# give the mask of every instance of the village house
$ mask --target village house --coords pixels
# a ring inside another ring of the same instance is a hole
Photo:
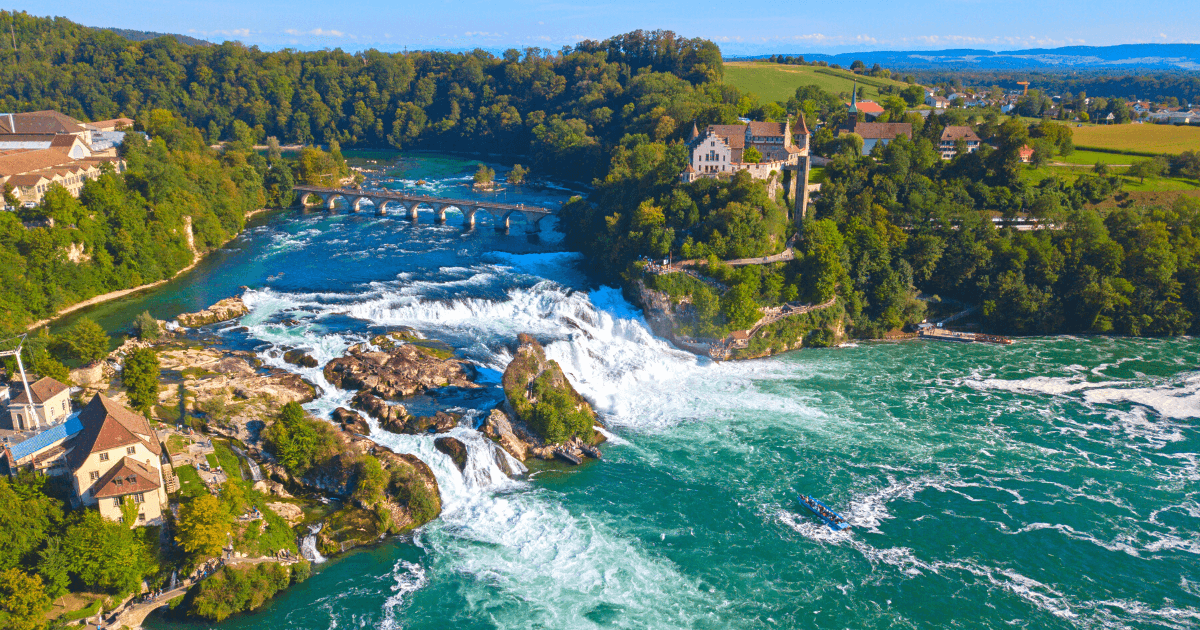
[[[942,158],[948,160],[954,158],[957,152],[956,145],[960,140],[964,142],[968,153],[973,153],[977,151],[981,143],[980,139],[970,127],[950,125],[946,127],[941,134],[939,144],[939,151]]]
[[[1031,163],[1035,150],[1028,145],[1023,145],[1018,151],[1019,160],[1023,163]]]
[[[912,123],[890,123],[858,122],[853,127],[840,130],[841,134],[852,133],[859,135],[863,140],[862,154],[867,156],[876,145],[885,145],[900,136],[912,139]]]
[[[688,145],[690,160],[680,178],[685,183],[704,178],[712,178],[741,171],[748,171],[753,178],[766,180],[774,172],[780,173],[787,167],[795,167],[802,156],[808,156],[808,131],[802,116],[794,137],[789,121],[781,122],[761,122],[751,121],[743,125],[710,125],[701,133],[694,123]],[[763,158],[758,162],[748,162],[744,160],[745,151],[752,147],[757,149]],[[795,140],[800,140],[799,146]]]
[[[14,390],[8,402],[8,429],[14,431],[26,431],[44,428],[60,423],[70,414],[70,402],[68,386],[50,377],[44,377],[28,385],[22,382],[13,385]]]
[[[77,198],[85,181],[98,178],[107,163],[118,172],[124,170],[124,161],[117,156],[117,149],[132,121],[124,118],[85,124],[53,110],[13,114],[0,114],[0,184],[11,186],[22,204],[30,206],[40,203],[52,185],[59,184]]]
[[[925,104],[937,109],[947,109],[950,105],[950,100],[944,97],[933,94],[927,94],[925,101]]]
[[[103,517],[117,522],[123,519],[125,502],[137,509],[134,525],[161,525],[168,499],[163,468],[163,448],[146,418],[97,393],[79,414],[68,416],[66,420],[14,443],[6,441],[3,450],[3,464],[10,476],[21,470],[30,470],[39,474],[69,477],[72,490],[72,503],[76,506],[95,506]]]
[[[81,429],[75,437],[67,459],[75,492],[74,502],[87,506],[97,506],[103,518],[120,521],[122,517],[122,503],[128,498],[137,509],[136,524],[161,524],[163,512],[168,500],[162,469],[162,448],[156,435],[145,418],[100,394],[96,394],[79,415]]]

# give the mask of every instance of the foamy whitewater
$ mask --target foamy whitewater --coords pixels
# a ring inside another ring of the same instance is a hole
[[[1200,372],[1200,343],[1193,340],[1024,339],[1009,347],[863,343],[841,349],[807,350],[763,361],[717,364],[678,350],[649,332],[639,312],[613,288],[593,286],[580,271],[580,255],[559,250],[560,235],[498,234],[484,226],[468,233],[456,225],[410,224],[399,218],[337,213],[280,215],[243,238],[220,270],[251,289],[243,295],[251,314],[222,328],[223,339],[254,349],[266,364],[296,372],[319,388],[309,412],[324,418],[353,396],[326,383],[319,368],[299,368],[282,361],[284,351],[301,347],[323,364],[376,333],[402,326],[450,344],[479,371],[480,390],[434,392],[404,403],[421,414],[443,408],[463,414],[462,425],[450,432],[469,448],[465,472],[433,447],[433,436],[392,435],[370,420],[373,440],[431,465],[445,506],[440,518],[407,537],[325,561],[312,577],[257,612],[216,625],[221,628],[1013,628],[1200,628]],[[496,467],[492,443],[476,430],[478,421],[502,398],[499,380],[520,332],[535,335],[609,427],[604,461],[573,468],[531,461],[523,477],[511,480]],[[834,534],[799,507],[794,496],[802,492],[819,496],[855,526]],[[457,194],[466,187],[457,172],[438,179],[421,171],[417,169],[381,183]],[[547,187],[526,192],[532,203],[560,199],[564,191]],[[150,628],[191,627],[185,622],[151,619]]]

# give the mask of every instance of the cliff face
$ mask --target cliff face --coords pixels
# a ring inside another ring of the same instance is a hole
[[[520,334],[518,350],[504,373],[502,381],[507,403],[515,417],[511,418],[499,410],[493,412],[482,428],[485,433],[497,441],[516,458],[523,460],[532,455],[546,459],[558,458],[577,463],[582,455],[599,456],[592,446],[604,440],[603,436],[595,430],[596,415],[590,404],[573,388],[560,367],[555,361],[547,359],[541,345],[529,335]]]

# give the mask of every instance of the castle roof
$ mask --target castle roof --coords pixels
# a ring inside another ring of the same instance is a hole
[[[745,145],[746,125],[709,125],[706,129],[706,133],[711,133],[725,140],[728,145],[731,149],[742,149]]]
[[[769,137],[784,136],[786,132],[786,123],[776,122],[761,122],[753,121],[747,124],[748,131],[748,135],[760,137]]]

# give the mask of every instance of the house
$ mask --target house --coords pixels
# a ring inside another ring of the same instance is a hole
[[[947,109],[950,105],[950,100],[944,97],[938,96],[934,94],[927,94],[925,101],[925,104],[937,109]]]
[[[755,179],[767,179],[772,172],[781,172],[787,167],[793,167],[799,163],[801,157],[808,155],[808,131],[802,117],[794,135],[789,122],[761,122],[751,121],[743,125],[709,125],[702,134],[694,124],[691,136],[687,144],[690,156],[689,163],[680,176],[684,183],[747,170]],[[760,162],[744,162],[744,151],[752,146],[763,156]]]
[[[873,101],[863,101],[855,103],[851,103],[846,106],[856,108],[858,116],[858,120],[870,122],[875,120],[885,112],[884,107],[878,103]]]
[[[73,438],[65,460],[71,472],[76,505],[97,506],[103,518],[120,521],[123,517],[122,504],[128,499],[137,509],[136,524],[160,524],[168,500],[162,468],[163,450],[156,435],[145,418],[98,393],[77,417],[82,428]]]
[[[980,145],[981,140],[969,126],[956,126],[952,125],[946,127],[942,132],[939,143],[939,151],[943,159],[952,159],[956,154],[956,145],[959,140],[963,141],[966,145],[968,153],[973,153],[977,151]]]
[[[885,145],[899,136],[912,137],[912,123],[889,123],[859,122],[849,129],[842,129],[840,133],[854,133],[863,138],[863,155],[868,155],[877,144]]]
[[[1023,163],[1030,163],[1035,152],[1033,148],[1028,145],[1023,145],[1018,151],[1019,160]]]
[[[18,199],[27,206],[39,204],[48,190],[55,184],[63,186],[74,196],[78,197],[86,180],[96,179],[103,173],[103,164],[110,164],[118,173],[124,169],[124,161],[117,156],[116,148],[123,140],[125,132],[117,129],[126,128],[133,122],[126,118],[103,121],[97,125],[80,122],[53,110],[12,114],[0,114],[0,184],[12,186]]]
[[[17,390],[8,402],[8,429],[15,431],[26,431],[44,428],[63,422],[70,413],[69,387],[50,377],[43,377],[30,385],[19,381],[13,387]]]

